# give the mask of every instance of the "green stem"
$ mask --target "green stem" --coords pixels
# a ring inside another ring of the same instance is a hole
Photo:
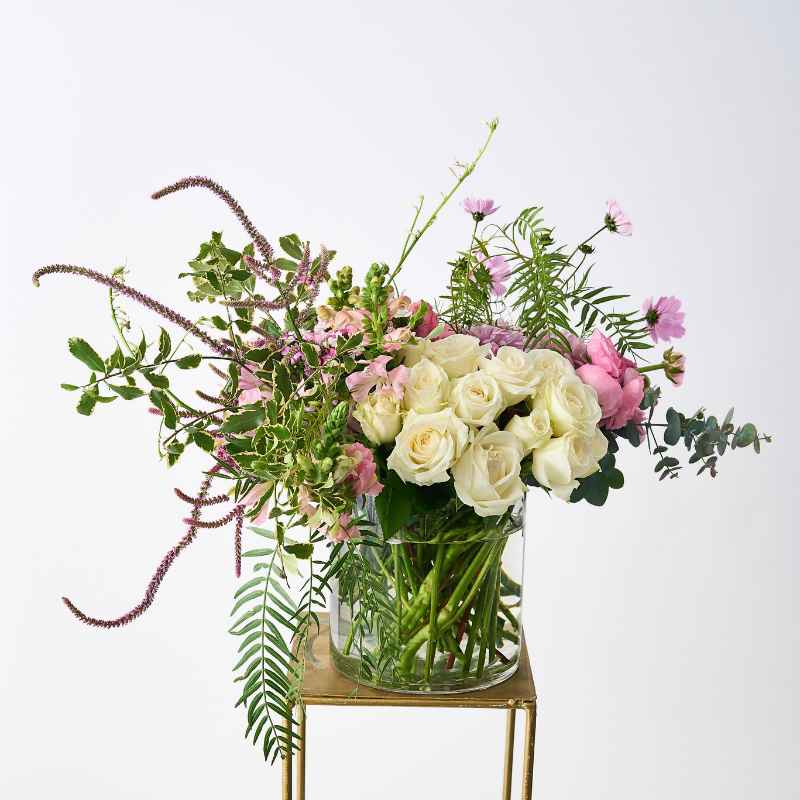
[[[440,541],[437,545],[437,549],[435,562],[432,574],[429,622],[430,637],[428,641],[425,668],[425,681],[429,683],[437,642],[438,634],[436,622],[437,618],[439,599],[439,588],[442,565],[444,559],[445,547],[444,543]]]

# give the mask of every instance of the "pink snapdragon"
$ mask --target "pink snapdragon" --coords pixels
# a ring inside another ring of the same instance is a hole
[[[400,295],[389,300],[388,305],[388,313],[390,320],[397,317],[406,318],[411,316],[418,305],[413,302],[407,295]]]
[[[657,343],[661,340],[667,342],[681,337],[685,334],[684,321],[685,316],[684,312],[680,311],[681,300],[673,296],[668,297],[662,296],[654,304],[652,298],[648,298],[643,305],[642,309],[653,341]]]
[[[360,443],[351,443],[344,447],[345,456],[352,462],[350,469],[345,477],[356,496],[364,495],[377,496],[383,489],[383,485],[377,479],[376,466],[372,450]]]
[[[239,380],[239,389],[241,390],[238,399],[238,404],[241,406],[259,402],[263,399],[270,399],[271,393],[264,382],[257,377],[249,368],[242,367],[240,371]]]
[[[345,382],[355,401],[361,403],[365,401],[370,392],[374,389],[380,394],[390,396],[399,401],[403,399],[404,387],[409,375],[409,369],[402,365],[392,370],[387,372],[386,365],[392,360],[390,356],[383,355],[377,357],[368,363],[364,370],[347,376]]]
[[[352,520],[352,514],[345,512],[340,514],[337,521],[327,527],[326,532],[327,536],[333,541],[339,543],[360,538],[360,532],[357,526],[351,524]]]
[[[476,222],[482,221],[485,217],[494,213],[500,207],[496,207],[493,200],[489,198],[482,198],[466,197],[462,204],[465,211],[471,215]]]
[[[615,232],[624,236],[631,236],[633,227],[631,221],[624,213],[618,203],[614,200],[607,201],[607,210],[604,221],[605,225],[611,232]]]
[[[271,488],[271,483],[259,483],[250,490],[245,496],[242,501],[243,505],[248,509],[255,508],[264,496]],[[259,525],[267,521],[269,517],[269,501],[266,501],[256,516],[251,520],[253,524]]]

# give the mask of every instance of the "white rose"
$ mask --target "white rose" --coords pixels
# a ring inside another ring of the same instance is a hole
[[[415,411],[419,413],[435,413],[446,406],[450,388],[447,373],[439,366],[426,358],[422,358],[410,368],[407,381],[404,388],[403,404],[406,409]]]
[[[545,408],[534,408],[528,416],[513,416],[504,429],[514,434],[521,444],[524,456],[543,445],[552,437],[549,415]]]
[[[505,404],[500,386],[495,378],[483,372],[478,371],[466,375],[453,381],[450,390],[449,404],[459,418],[466,423],[479,427],[487,425],[492,422],[501,411],[505,408]]]
[[[526,487],[520,479],[520,461],[522,457],[522,450],[515,436],[507,431],[500,431],[492,422],[480,431],[473,442],[453,468],[455,490],[460,500],[473,508],[478,516],[484,517],[501,515],[507,508],[523,497]]]
[[[558,379],[565,376],[570,376],[575,374],[575,370],[570,361],[555,351],[548,349],[533,349],[528,352],[536,371],[541,377],[543,381]]]
[[[412,367],[425,358],[430,358],[430,350],[432,342],[425,338],[416,338],[415,340],[404,345],[401,351],[405,366]]]
[[[401,431],[396,440],[394,448],[387,461],[388,467],[395,471],[404,481],[420,485],[428,485],[449,481],[448,471],[461,455],[469,437],[469,428],[456,417],[452,409],[448,408],[435,413],[417,414],[414,410],[408,412]]]
[[[588,436],[593,434],[601,418],[601,411],[595,388],[583,383],[577,375],[568,375],[555,379],[545,381],[539,388],[533,402],[533,408],[548,410],[552,430],[555,435],[559,436],[571,431],[578,431]]]
[[[533,396],[537,386],[542,378],[542,372],[537,366],[532,354],[511,346],[501,346],[494,357],[486,356],[480,359],[480,369],[493,376],[499,384],[504,396],[507,405],[513,405]]]
[[[430,342],[424,355],[444,369],[450,378],[458,378],[476,370],[480,358],[488,348],[480,346],[480,340],[476,337],[463,334],[454,334],[445,338]]]
[[[597,430],[589,436],[573,431],[549,441],[543,446],[533,451],[532,458],[532,473],[540,485],[548,487],[560,498],[568,501],[572,492],[578,485],[578,479],[587,477],[599,469],[599,460],[607,453],[608,441],[601,431]]]
[[[366,437],[375,444],[392,442],[401,430],[402,420],[400,404],[390,396],[378,395],[373,393],[368,396],[367,400],[357,406],[353,414],[360,424]]]

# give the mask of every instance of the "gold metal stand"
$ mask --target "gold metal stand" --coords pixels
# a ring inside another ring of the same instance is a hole
[[[295,800],[306,800],[305,788],[307,713],[309,706],[373,706],[449,708],[493,708],[506,710],[506,740],[503,777],[502,800],[510,800],[512,787],[516,712],[519,708],[526,713],[523,758],[522,793],[523,800],[532,800],[533,771],[537,702],[531,667],[523,635],[519,667],[515,675],[497,686],[462,694],[401,694],[357,685],[337,672],[330,659],[330,647],[327,615],[320,615],[321,628],[307,644],[306,669],[302,690],[303,706],[298,708],[297,723],[301,740],[297,753]],[[292,754],[283,761],[283,800],[293,800],[292,781]]]

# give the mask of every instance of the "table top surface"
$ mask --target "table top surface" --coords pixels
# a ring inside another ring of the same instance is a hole
[[[536,694],[531,667],[523,634],[518,671],[510,678],[490,688],[455,694],[416,693],[412,694],[393,692],[357,684],[340,674],[333,665],[330,655],[330,638],[327,614],[321,614],[319,632],[314,628],[306,648],[306,665],[302,694],[305,705],[398,706],[421,707],[478,708],[504,708],[529,706],[536,703]]]

